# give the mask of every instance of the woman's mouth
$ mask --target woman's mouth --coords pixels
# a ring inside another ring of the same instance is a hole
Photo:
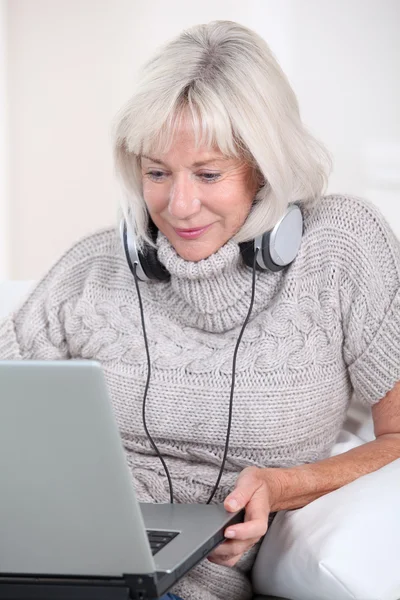
[[[178,229],[174,228],[175,232],[181,237],[185,239],[195,239],[199,237],[208,230],[211,226],[211,224],[200,228],[198,228]]]

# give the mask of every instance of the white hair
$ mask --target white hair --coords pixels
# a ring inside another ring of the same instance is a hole
[[[252,208],[245,222],[232,239],[238,242],[247,241],[271,229],[283,214],[289,203],[298,202],[309,205],[318,201],[325,189],[330,168],[330,157],[326,150],[306,129],[301,121],[296,96],[266,42],[255,32],[237,23],[228,21],[213,21],[184,31],[177,37],[163,46],[144,67],[134,95],[118,115],[114,132],[114,147],[115,167],[123,189],[121,205],[123,215],[135,234],[140,248],[144,241],[152,243],[147,234],[148,214],[143,196],[140,163],[141,154],[166,153],[170,147],[174,132],[184,113],[192,117],[196,146],[217,147],[225,156],[242,158],[257,169],[263,183],[256,195]]]

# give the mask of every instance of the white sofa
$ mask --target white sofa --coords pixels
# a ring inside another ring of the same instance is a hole
[[[34,285],[34,281],[0,281],[0,320],[4,317],[20,303]]]
[[[279,513],[263,543],[253,570],[253,581],[256,592],[263,595],[256,596],[254,600],[285,598],[292,600],[400,600],[400,490],[400,459],[374,473],[361,478],[351,484],[319,499],[302,509]],[[374,439],[372,418],[369,410],[353,401],[345,424],[332,451],[333,456]],[[20,304],[24,297],[34,285],[33,281],[2,281],[0,285],[0,319]]]

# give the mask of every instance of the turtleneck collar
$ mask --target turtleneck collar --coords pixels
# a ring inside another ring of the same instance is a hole
[[[251,299],[252,279],[252,269],[246,266],[241,257],[239,245],[233,241],[229,241],[210,257],[197,262],[187,261],[178,255],[169,240],[159,232],[157,240],[158,258],[172,276],[168,283],[155,285],[153,289],[157,297],[157,301],[162,301],[174,315],[177,320],[183,324],[216,333],[226,331],[242,325],[247,314]],[[266,307],[275,294],[281,277],[281,273],[263,273],[256,271],[256,292],[252,315],[254,316]]]

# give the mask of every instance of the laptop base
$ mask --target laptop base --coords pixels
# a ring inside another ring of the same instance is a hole
[[[75,600],[156,600],[159,596],[156,587],[155,577],[149,576],[128,575],[122,578],[110,579],[86,578],[46,577],[39,576],[35,577],[29,576],[1,576],[0,581],[0,600],[71,600],[71,597]]]

